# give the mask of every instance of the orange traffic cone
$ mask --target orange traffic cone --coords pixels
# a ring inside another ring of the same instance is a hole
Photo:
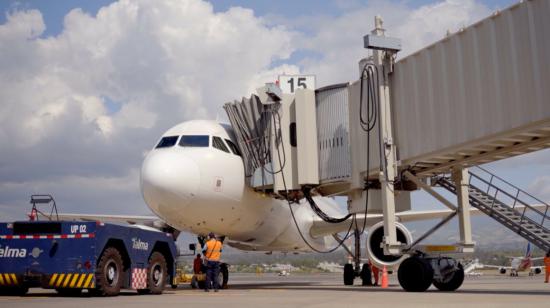
[[[387,270],[385,265],[383,268],[382,276],[381,287],[382,288],[387,288],[388,286],[388,275]]]

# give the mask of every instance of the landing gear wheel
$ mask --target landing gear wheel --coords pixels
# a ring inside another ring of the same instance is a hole
[[[370,266],[367,264],[363,264],[360,276],[362,281],[362,285],[365,286],[372,286],[372,274]]]
[[[154,251],[149,259],[147,271],[147,288],[138,290],[138,294],[162,294],[166,284],[167,278],[167,264],[164,256],[161,252]]]
[[[442,291],[454,291],[459,288],[462,284],[464,280],[464,271],[462,266],[459,262],[457,270],[449,275],[453,275],[445,282],[439,282],[435,280],[433,281],[433,285],[438,289]]]
[[[422,292],[428,289],[432,283],[434,272],[429,262],[425,259],[417,257],[411,257],[404,260],[399,267],[398,272],[398,278],[399,282],[403,289],[409,292]]]
[[[227,289],[228,287],[228,280],[229,276],[228,265],[224,263],[223,262],[220,266],[220,272],[218,280],[220,288],[223,289]]]
[[[72,297],[81,295],[82,291],[82,289],[76,288],[58,288],[56,289],[55,289],[58,294],[62,296]]]
[[[352,264],[345,264],[344,267],[343,280],[344,278],[344,285],[353,285],[355,276],[355,272]]]
[[[96,288],[92,290],[92,294],[100,296],[115,296],[119,294],[123,278],[123,265],[122,258],[118,250],[113,247],[108,247],[102,254],[98,263],[95,275],[95,282]]]

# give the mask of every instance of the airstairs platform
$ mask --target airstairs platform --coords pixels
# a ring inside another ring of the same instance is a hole
[[[501,224],[527,240],[546,252],[550,250],[550,232],[549,227],[550,223],[549,210],[550,205],[546,203],[481,167],[471,168],[477,171],[469,171],[469,197],[470,205],[478,209],[494,219]],[[438,177],[435,184],[444,188],[450,192],[456,193],[456,188],[452,181],[447,177]],[[536,203],[542,205],[542,209],[533,207]]]

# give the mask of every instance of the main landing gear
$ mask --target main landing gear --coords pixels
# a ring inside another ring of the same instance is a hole
[[[372,285],[371,278],[371,271],[368,265],[364,263],[361,268],[361,257],[360,253],[361,249],[360,244],[360,234],[359,230],[355,230],[355,253],[351,253],[348,249],[348,253],[353,257],[353,264],[348,263],[344,265],[344,269],[343,276],[344,285],[353,285],[355,277],[360,277],[362,282],[362,286]],[[342,246],[346,249],[348,247]]]
[[[410,292],[422,292],[428,289],[432,283],[438,289],[442,291],[453,291],[459,288],[462,284],[464,280],[464,271],[462,265],[455,259],[447,257],[425,257],[420,255],[418,256],[413,256],[403,261],[399,267],[398,272],[398,280],[403,289]]]

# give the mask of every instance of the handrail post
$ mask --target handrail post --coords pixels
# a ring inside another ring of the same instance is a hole
[[[524,206],[524,209],[522,215],[520,219],[520,223],[523,222],[523,218],[524,218],[527,207],[528,206]]]
[[[513,204],[512,209],[515,209],[515,206],[517,202],[519,195],[520,191],[518,188],[517,191],[516,195],[514,199],[514,203]]]

